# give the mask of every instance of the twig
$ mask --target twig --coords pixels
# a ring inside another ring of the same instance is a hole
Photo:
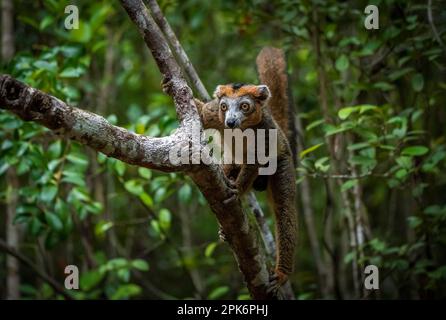
[[[390,176],[390,172],[382,173],[383,174],[369,172],[362,174],[358,175],[342,174],[324,174],[316,172],[312,172],[314,173],[306,173],[300,174],[306,177],[318,178],[327,179],[339,179],[343,180],[356,179],[361,179],[369,177],[373,177],[386,178]]]
[[[68,300],[73,300],[73,297],[65,291],[63,287],[54,279],[41,270],[33,263],[26,257],[12,247],[8,246],[6,242],[2,239],[0,239],[0,250],[1,250],[13,256],[17,259],[23,264],[27,266],[36,273],[36,275],[49,284],[55,291],[63,296]]]
[[[436,41],[445,49],[445,46],[437,30],[433,20],[432,7],[432,0],[428,0],[427,10],[428,20],[435,37]]]
[[[247,197],[248,204],[253,213],[255,217],[261,233],[265,246],[267,252],[269,257],[272,258],[275,256],[276,248],[275,241],[274,243],[274,238],[270,229],[266,222],[264,213],[258,202],[254,193],[250,192]]]

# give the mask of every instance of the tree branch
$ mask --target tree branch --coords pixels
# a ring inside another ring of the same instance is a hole
[[[180,65],[186,73],[194,90],[197,92],[201,99],[207,101],[211,99],[209,94],[203,84],[195,69],[167,20],[164,16],[156,0],[148,0],[147,2],[153,17],[160,28],[166,37],[171,47],[174,51],[179,60]],[[252,190],[247,196],[249,206],[255,217],[263,240],[268,257],[273,261],[276,254],[276,250],[275,246],[274,237],[270,229],[267,225],[265,219],[264,214],[256,198],[255,194]],[[282,296],[288,299],[294,299],[294,293],[289,282],[281,288]]]
[[[180,125],[176,132],[170,136],[161,138],[154,138],[138,135],[110,124],[102,117],[67,105],[58,99],[26,85],[6,75],[0,75],[0,106],[9,110],[25,120],[37,122],[51,129],[56,133],[75,140],[109,156],[117,158],[127,163],[133,164],[163,171],[184,171],[193,179],[205,197],[223,229],[229,244],[234,253],[249,290],[254,299],[274,298],[267,291],[269,284],[269,275],[263,250],[257,237],[256,227],[244,213],[239,200],[224,205],[223,201],[232,195],[226,185],[223,172],[218,165],[198,165],[184,164],[176,166],[169,161],[169,151],[179,143],[189,145],[191,141],[190,128],[194,126],[201,128],[201,122],[193,99],[192,92],[181,74],[181,70],[174,58],[164,37],[152,17],[148,15],[145,7],[141,0],[121,0],[122,5],[142,35],[164,77],[170,80],[172,87],[171,91]]]
[[[161,29],[167,38],[185,71],[200,98],[206,101],[210,100],[211,98],[198,75],[194,67],[190,61],[187,55],[167,20],[162,13],[160,8],[156,0],[149,0],[147,1],[153,17],[158,25]]]
[[[239,200],[223,206],[223,201],[231,196],[224,182],[224,174],[218,165],[206,166],[202,164],[187,172],[208,201],[212,210],[215,214],[236,257],[240,269],[243,274],[249,291],[254,299],[261,299],[272,298],[271,294],[266,293],[269,283],[269,273],[267,269],[264,253],[257,237],[256,226],[252,224],[243,211]],[[122,5],[143,36],[146,44],[151,51],[160,70],[164,77],[172,82],[172,89],[170,93],[173,97],[181,125],[198,125],[202,128],[198,113],[192,95],[192,91],[188,86],[181,74],[181,69],[176,62],[169,47],[168,43],[154,20],[147,12],[146,8],[141,0],[120,0]]]
[[[2,239],[0,239],[0,250],[5,252],[10,255],[14,256],[17,259],[23,264],[27,266],[36,273],[36,275],[46,282],[58,293],[62,295],[65,299],[69,300],[73,300],[73,297],[67,293],[61,285],[54,279],[47,275],[44,271],[40,270],[37,266],[15,249],[7,245],[7,243]]]
[[[35,121],[54,131],[55,134],[72,139],[86,145],[111,157],[116,158],[130,164],[151,168],[163,171],[178,171],[187,169],[186,165],[175,166],[169,160],[169,149],[184,138],[181,130],[170,136],[161,138],[151,138],[133,133],[125,129],[112,125],[104,118],[93,113],[69,106],[62,101],[37,89],[32,88],[8,75],[0,75],[0,108],[4,108],[16,114],[25,121]]]
[[[161,29],[178,58],[180,66],[185,70],[193,88],[198,94],[200,98],[206,101],[212,99],[203,84],[195,69],[167,20],[164,16],[156,0],[147,0],[148,4],[153,17],[158,25]],[[263,240],[268,257],[273,261],[276,254],[275,244],[273,235],[265,220],[264,214],[256,198],[255,192],[251,191],[247,196],[249,206],[255,217]],[[287,289],[283,288],[284,290],[283,295],[291,299],[294,299],[294,294],[291,287],[288,282]]]

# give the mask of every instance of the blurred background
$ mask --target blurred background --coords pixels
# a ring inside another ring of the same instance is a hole
[[[425,299],[446,297],[446,142],[445,75],[446,11],[443,1],[384,0],[380,1],[190,0],[161,0],[159,4],[209,92],[219,84],[234,82],[258,83],[254,59],[263,46],[281,47],[286,51],[290,84],[299,130],[298,202],[299,214],[299,243],[295,258],[297,268],[290,280],[299,299]],[[167,174],[127,165],[67,140],[59,140],[48,130],[36,124],[24,122],[4,110],[0,110],[0,299],[56,299],[64,297],[50,284],[52,280],[63,286],[65,265],[77,265],[80,272],[80,289],[68,292],[77,299],[249,299],[248,293],[229,247],[218,241],[216,220],[203,197],[188,177],[177,173]],[[76,106],[103,115],[112,123],[149,136],[167,136],[177,125],[173,101],[160,90],[161,75],[141,37],[118,1],[22,1],[2,0],[2,54],[1,71]],[[364,267],[371,264],[379,268],[379,290],[364,290]],[[379,30],[367,30],[364,26],[365,8],[370,3],[379,7]],[[64,8],[70,4],[78,5],[80,23],[78,30],[66,30]],[[259,192],[259,199],[272,229],[274,221],[265,204],[265,195]],[[11,250],[27,260],[19,262],[11,256]]]

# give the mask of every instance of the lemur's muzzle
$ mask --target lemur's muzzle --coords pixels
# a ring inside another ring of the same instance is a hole
[[[228,118],[230,119],[226,119],[225,124],[228,128],[234,128],[236,127],[238,122],[237,119],[233,118]]]

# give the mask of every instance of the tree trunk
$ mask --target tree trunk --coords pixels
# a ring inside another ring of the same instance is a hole
[[[12,167],[7,170],[6,177],[6,181],[10,191],[7,203],[6,218],[6,239],[8,246],[18,250],[20,234],[18,226],[13,225],[13,222],[17,205],[17,191],[19,187],[18,179],[15,168]],[[15,52],[14,39],[13,10],[13,5],[12,0],[2,0],[2,31],[1,36],[2,40],[2,48],[1,55],[3,64],[11,60]],[[19,262],[15,257],[8,255],[6,258],[6,299],[20,299],[20,294],[19,288],[20,286]]]

